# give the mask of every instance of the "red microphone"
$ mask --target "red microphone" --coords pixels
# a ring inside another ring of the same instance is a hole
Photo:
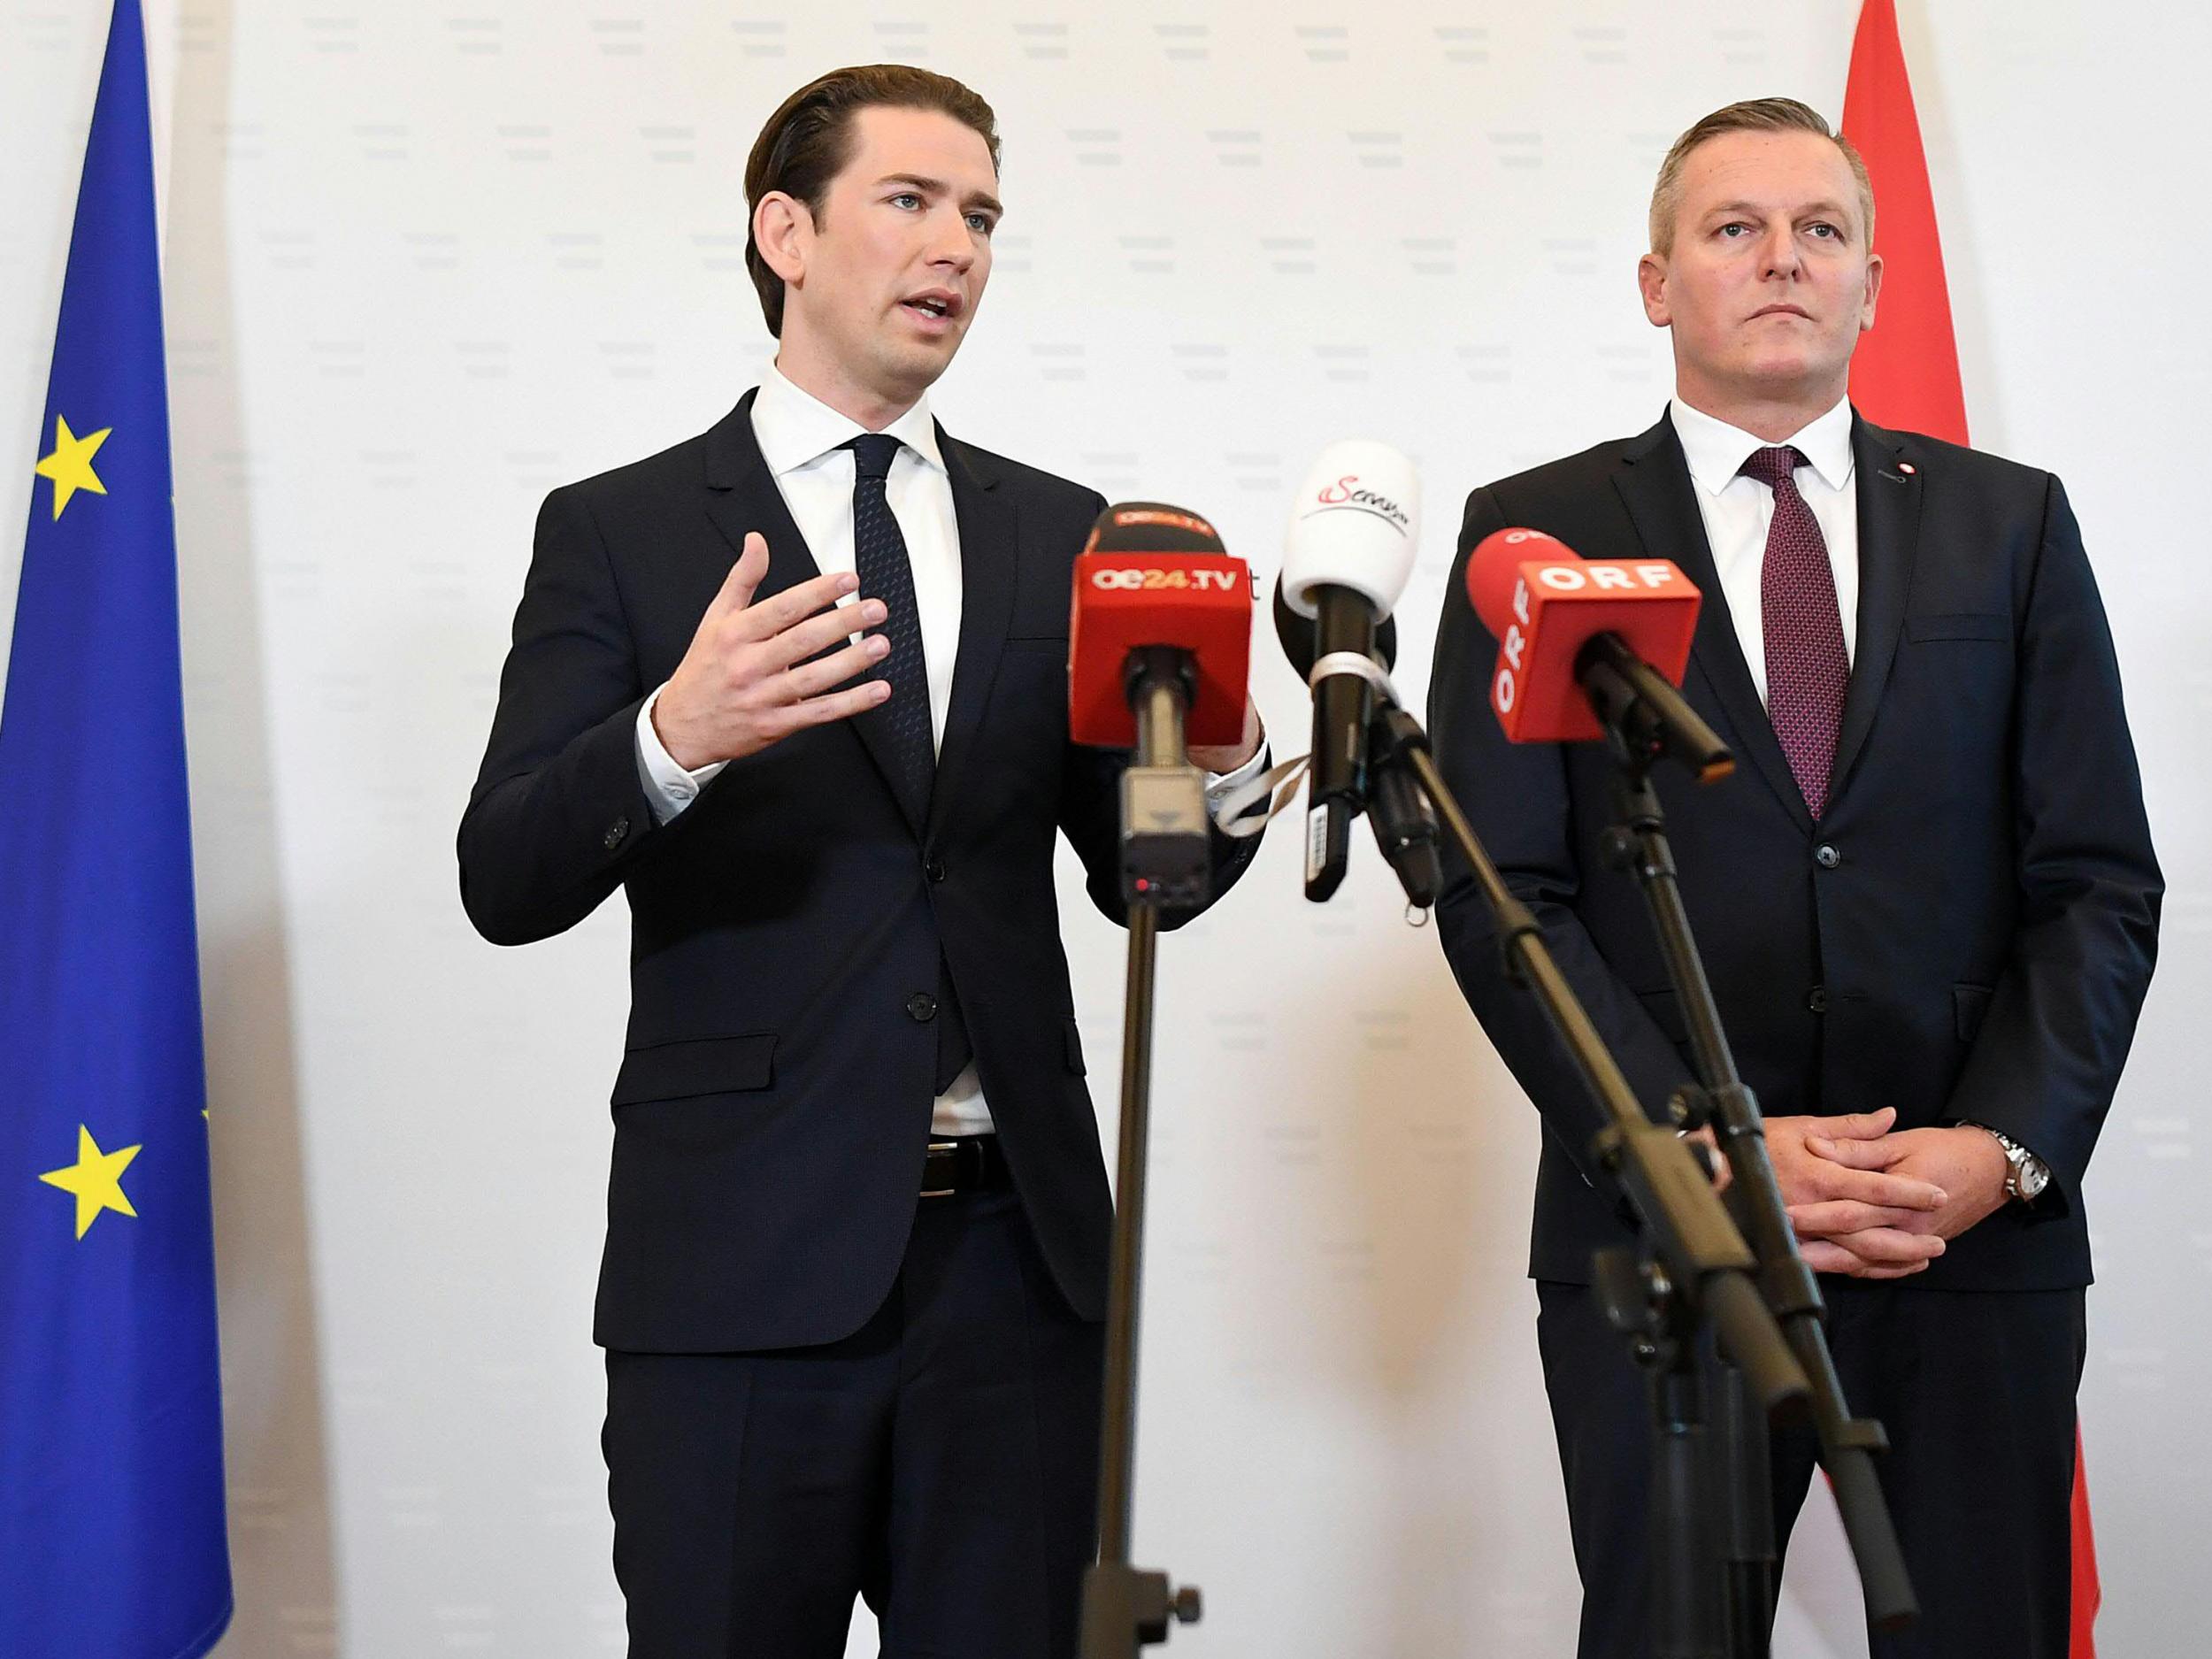
[[[1732,757],[1676,692],[1686,667],[1702,596],[1674,564],[1662,559],[1586,561],[1552,536],[1531,528],[1509,528],[1492,533],[1476,547],[1466,566],[1466,587],[1474,608],[1501,644],[1489,700],[1509,741],[1591,741],[1634,710],[1644,710],[1637,745],[1675,754],[1707,781],[1732,770]]]
[[[1253,609],[1253,581],[1247,564],[1225,553],[1219,535],[1205,519],[1179,508],[1151,502],[1110,506],[1096,521],[1084,551],[1074,562],[1071,618],[1070,732],[1074,741],[1100,747],[1133,748],[1137,737],[1129,670],[1133,656],[1149,648],[1164,648],[1185,654],[1189,699],[1184,735],[1190,745],[1235,746],[1243,736]]]

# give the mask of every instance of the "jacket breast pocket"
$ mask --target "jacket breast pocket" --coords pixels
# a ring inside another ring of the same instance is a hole
[[[1657,990],[1636,993],[1638,1000],[1668,1040],[1678,1048],[1686,1047],[1690,1041],[1686,1018],[1677,993],[1669,987]]]
[[[1978,1035],[1995,994],[1993,987],[1962,983],[1952,987],[1955,1029],[1958,1041],[1970,1046]]]
[[[773,1082],[773,1052],[778,1040],[773,1033],[671,1041],[633,1048],[626,1053],[611,1097],[613,1105],[765,1089]]]
[[[1999,613],[1952,613],[1945,614],[1908,615],[1905,625],[1907,640],[1917,643],[1947,641],[1981,641],[2008,642],[2014,638],[2012,619],[2008,615]]]

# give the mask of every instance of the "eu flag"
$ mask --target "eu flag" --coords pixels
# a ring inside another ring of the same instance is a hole
[[[35,465],[36,475],[0,718],[0,1654],[6,1659],[195,1659],[219,1640],[232,1609],[225,1522],[210,1176],[180,687],[178,595],[144,42],[138,0],[116,4],[88,140]]]

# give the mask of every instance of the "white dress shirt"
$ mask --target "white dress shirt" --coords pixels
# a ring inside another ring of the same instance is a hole
[[[956,510],[950,482],[926,396],[883,430],[901,441],[886,482],[887,500],[906,543],[920,621],[934,745],[941,748],[957,652],[964,592]],[[757,447],[818,568],[826,574],[856,569],[853,503],[856,457],[841,446],[868,430],[790,382],[772,363],[762,380],[750,415]],[[715,762],[687,772],[670,757],[652,725],[652,714],[664,685],[645,700],[636,723],[636,755],[641,779],[657,820],[664,825],[687,807],[726,762]],[[972,1061],[933,1105],[932,1133],[939,1137],[990,1133],[993,1124]],[[1210,777],[1210,796],[1234,787],[1264,766],[1265,746],[1254,760],[1225,777]],[[796,553],[770,546],[770,562]]]
[[[1763,615],[1763,570],[1765,547],[1773,513],[1773,492],[1766,484],[1740,473],[1745,460],[1769,442],[1687,405],[1678,395],[1670,403],[1671,417],[1685,451],[1707,538],[1743,656],[1763,702],[1768,695]],[[1832,571],[1847,662],[1855,657],[1859,572],[1851,411],[1847,397],[1776,447],[1794,446],[1809,463],[1793,470],[1796,485],[1819,526]]]

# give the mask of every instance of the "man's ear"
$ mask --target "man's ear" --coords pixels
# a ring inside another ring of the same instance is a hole
[[[1879,255],[1870,255],[1867,265],[1865,290],[1863,302],[1860,332],[1869,332],[1874,325],[1877,302],[1884,271],[1883,260]]]
[[[783,191],[772,191],[764,195],[756,205],[752,216],[753,239],[768,267],[787,285],[797,285],[803,279],[814,226],[811,213],[804,203]]]
[[[1666,291],[1668,271],[1666,256],[1649,251],[1640,259],[1637,270],[1638,285],[1647,319],[1654,326],[1671,326],[1671,316]]]

